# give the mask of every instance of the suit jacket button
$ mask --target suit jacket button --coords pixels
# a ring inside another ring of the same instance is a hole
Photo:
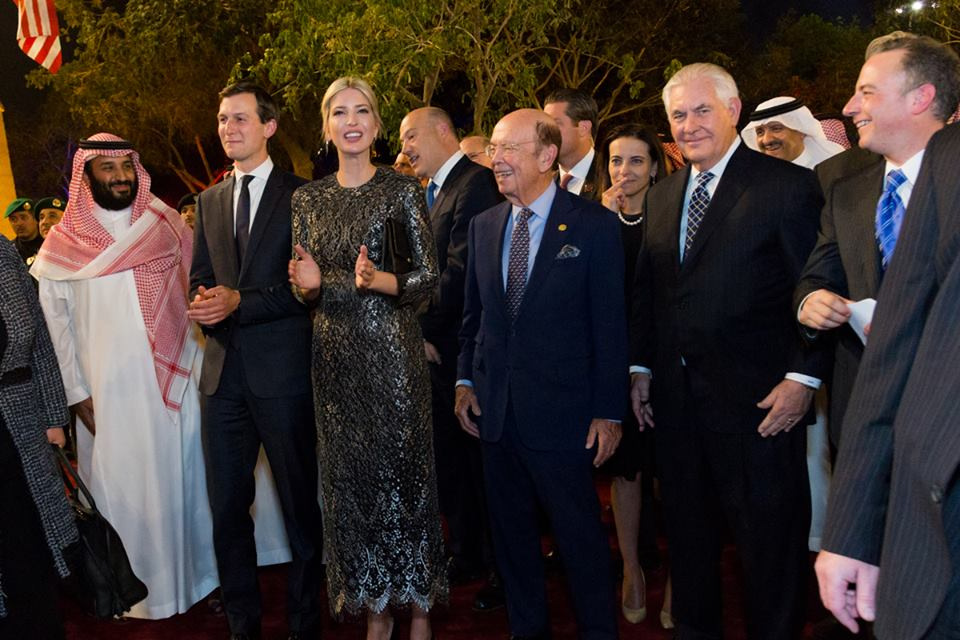
[[[931,494],[930,492],[931,499],[934,504],[940,504],[943,499],[943,490],[939,485],[935,484],[931,488]]]
[[[682,311],[684,311],[686,310],[688,305],[687,304],[686,302],[680,302],[678,305],[678,309]]]

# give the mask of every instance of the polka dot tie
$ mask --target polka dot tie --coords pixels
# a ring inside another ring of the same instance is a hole
[[[518,314],[527,281],[527,274],[530,239],[528,221],[533,214],[531,210],[523,207],[518,214],[512,235],[508,265],[506,293],[507,307],[511,320],[515,320]]]

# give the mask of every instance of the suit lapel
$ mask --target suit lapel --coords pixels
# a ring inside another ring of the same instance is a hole
[[[723,221],[736,204],[746,187],[744,177],[749,176],[750,154],[754,152],[748,150],[742,145],[734,153],[724,171],[719,183],[695,235],[691,246],[685,253],[681,269],[691,268],[709,238],[721,225]],[[680,214],[685,215],[686,211]]]
[[[881,278],[881,258],[875,235],[877,205],[883,188],[885,163],[879,162],[864,171],[863,178],[859,183],[868,189],[858,191],[852,207],[851,226],[851,234],[854,238],[855,246],[859,248],[859,263],[863,279],[867,287],[866,291],[878,292]]]
[[[460,176],[466,168],[465,162],[473,162],[465,156],[454,165],[444,180],[444,185],[439,191],[433,205],[430,210],[431,219],[435,218],[434,213],[441,211],[445,200],[448,194],[456,191],[456,183]]]
[[[217,195],[216,205],[219,210],[219,214],[204,222],[207,227],[207,238],[214,238],[214,243],[217,248],[217,254],[225,257],[224,264],[227,282],[236,285],[239,280],[239,271],[237,251],[235,237],[233,209],[233,194],[236,182],[232,176],[223,182],[223,185]]]
[[[268,177],[257,209],[255,214],[243,265],[240,270],[241,277],[254,256],[272,217],[281,194],[280,183],[280,170],[275,166]]]
[[[490,266],[491,271],[494,275],[493,281],[496,298],[504,313],[506,313],[506,294],[503,279],[502,260],[506,227],[510,223],[512,207],[509,202],[503,202],[499,207],[490,226],[497,237],[490,239],[489,244],[497,246],[497,251],[491,255],[492,260]]]
[[[686,188],[689,181],[691,169],[688,165],[683,171],[684,176],[682,180],[672,180],[663,187],[667,190],[664,196],[666,204],[661,215],[672,216],[671,220],[664,221],[669,225],[670,238],[669,243],[673,258],[672,263],[678,273],[680,268],[680,257],[679,250],[681,221],[685,213],[683,206]]]

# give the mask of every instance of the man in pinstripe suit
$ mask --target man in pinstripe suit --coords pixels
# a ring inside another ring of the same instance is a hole
[[[956,364],[960,358],[960,331],[956,330],[960,307],[960,126],[954,124],[934,136],[929,144],[896,251],[882,285],[871,332],[846,414],[844,437],[834,477],[823,546],[816,567],[823,602],[846,627],[857,631],[857,617],[876,621],[875,632],[880,640],[948,639],[960,637],[960,411],[960,376],[956,376]]]

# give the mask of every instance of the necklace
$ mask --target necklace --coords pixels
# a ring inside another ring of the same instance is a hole
[[[631,221],[624,218],[623,212],[619,211],[617,213],[619,219],[624,225],[629,226],[634,226],[641,223],[643,219],[643,215],[633,214],[638,216],[636,219]]]

